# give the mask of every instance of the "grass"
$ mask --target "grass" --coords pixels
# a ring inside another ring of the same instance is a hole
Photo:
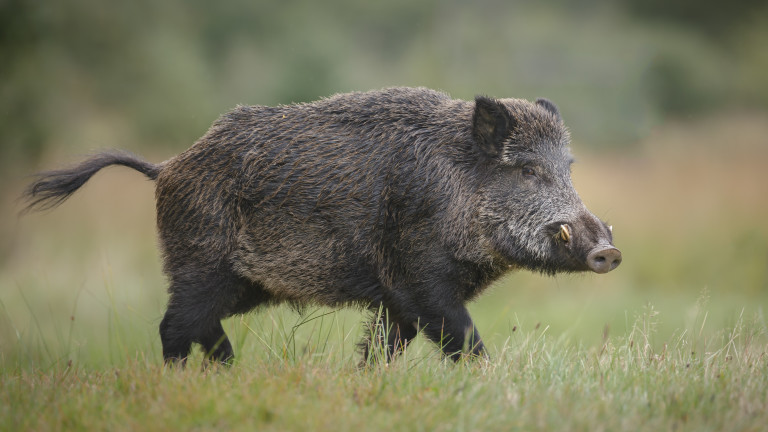
[[[197,350],[184,371],[163,368],[157,330],[166,302],[154,233],[152,185],[131,171],[117,168],[100,173],[56,212],[0,219],[0,430],[165,430],[170,429],[311,430],[764,430],[768,420],[768,332],[765,316],[768,304],[768,171],[764,169],[766,127],[761,117],[739,116],[666,127],[626,154],[588,155],[573,147],[580,161],[574,168],[574,181],[588,207],[614,225],[617,245],[625,256],[621,267],[611,274],[546,277],[518,272],[500,280],[469,307],[491,355],[491,361],[448,364],[422,336],[396,361],[359,370],[356,343],[363,337],[362,314],[354,310],[308,309],[303,316],[287,308],[272,308],[224,322],[237,357],[232,368],[201,370],[202,354]],[[12,215],[17,209],[13,201],[23,186],[21,181],[2,191],[2,214]]]
[[[597,347],[574,346],[568,338],[547,336],[546,328],[514,329],[505,343],[492,348],[492,360],[454,364],[443,360],[428,344],[413,345],[395,362],[357,369],[355,353],[345,350],[352,342],[338,315],[316,311],[302,317],[280,310],[264,313],[266,319],[237,320],[250,343],[238,349],[246,351],[232,368],[199,370],[199,352],[186,370],[168,369],[139,351],[116,366],[101,369],[59,360],[45,368],[5,367],[0,385],[0,430],[166,430],[171,428],[206,430],[513,430],[761,430],[768,421],[768,329],[763,319],[748,320],[740,316],[733,327],[705,333],[703,315],[700,328],[682,332],[656,348],[652,340],[659,315],[650,305],[636,319],[627,335],[608,337]],[[277,325],[266,328],[258,327],[273,319]],[[279,320],[296,318],[294,326]]]

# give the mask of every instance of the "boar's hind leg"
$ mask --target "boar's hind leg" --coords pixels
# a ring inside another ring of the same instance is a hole
[[[226,364],[234,357],[232,347],[221,325],[221,319],[229,315],[227,307],[227,298],[232,292],[233,282],[223,275],[213,275],[206,277],[194,275],[184,275],[184,277],[172,277],[168,309],[160,325],[160,333],[165,363],[184,363],[193,343],[201,344],[207,359],[212,359]]]

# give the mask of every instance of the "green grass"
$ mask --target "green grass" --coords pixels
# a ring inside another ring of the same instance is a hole
[[[566,337],[550,337],[543,326],[525,331],[514,327],[505,343],[491,347],[492,360],[453,364],[443,360],[429,344],[416,344],[394,362],[357,369],[357,357],[351,348],[355,339],[339,315],[313,311],[303,317],[286,310],[274,310],[253,318],[228,323],[240,328],[234,332],[240,359],[230,368],[200,369],[201,354],[195,354],[186,370],[168,369],[139,349],[111,367],[95,368],[62,359],[46,365],[4,364],[0,386],[0,430],[166,430],[170,429],[241,430],[761,430],[768,422],[768,331],[764,319],[738,317],[733,327],[706,332],[702,314],[697,320],[699,327],[681,332],[660,345],[652,342],[659,315],[650,305],[639,314],[626,335],[609,337],[596,346],[575,345]]]

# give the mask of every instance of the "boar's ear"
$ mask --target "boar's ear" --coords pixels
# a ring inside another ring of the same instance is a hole
[[[506,107],[500,101],[482,96],[477,96],[475,100],[475,109],[472,120],[473,136],[480,150],[490,156],[494,157],[501,154],[503,144],[511,132],[516,127],[516,122]]]
[[[535,101],[538,106],[543,108],[553,115],[557,120],[563,122],[559,111],[555,104],[547,99],[543,98],[539,98]]]

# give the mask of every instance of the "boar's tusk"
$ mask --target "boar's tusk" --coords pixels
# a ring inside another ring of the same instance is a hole
[[[566,243],[570,241],[571,236],[570,231],[567,225],[566,224],[562,224],[561,226],[560,224],[560,230],[558,234],[559,237]]]
[[[612,234],[613,229],[612,225],[609,225],[608,228],[609,232],[611,232]]]

